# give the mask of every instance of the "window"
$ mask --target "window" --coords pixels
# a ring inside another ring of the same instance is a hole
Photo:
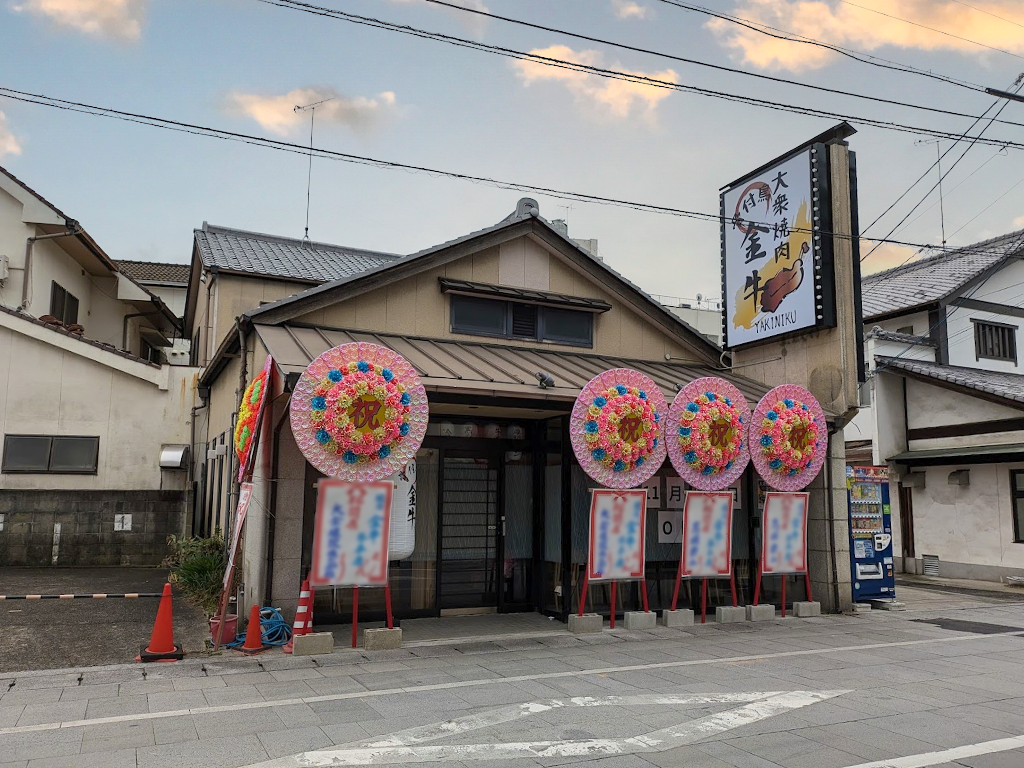
[[[67,474],[93,474],[97,473],[99,437],[73,436],[5,435],[2,468],[2,473]]]
[[[908,325],[910,326],[905,326],[897,328],[896,332],[908,335],[914,335],[914,329],[913,325]]]
[[[577,346],[592,347],[593,327],[593,313],[511,301],[489,299],[453,294],[451,298],[451,332],[472,335],[542,341]]]
[[[976,359],[989,359],[1010,361],[1016,364],[1017,360],[1015,338],[1016,326],[973,320],[974,326],[974,331],[976,350]]]
[[[1014,528],[1014,541],[1017,543],[1024,543],[1024,470],[1010,470],[1011,496],[1011,500]]]
[[[154,363],[161,364],[162,360],[161,351],[143,338],[140,341],[140,357],[143,359]]]
[[[51,295],[50,314],[66,325],[76,324],[78,320],[79,300],[57,283],[52,281],[51,288]]]
[[[190,361],[190,365],[195,366],[199,364],[200,356],[200,337],[201,331],[197,330],[194,337],[191,342],[189,355]]]

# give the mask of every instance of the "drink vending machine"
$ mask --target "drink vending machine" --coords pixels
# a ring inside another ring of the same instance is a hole
[[[854,602],[895,598],[888,468],[871,466],[848,467],[847,471],[853,598]]]

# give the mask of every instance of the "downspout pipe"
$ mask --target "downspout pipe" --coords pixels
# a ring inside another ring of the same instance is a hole
[[[33,236],[26,239],[26,244],[21,303],[18,308],[19,311],[26,311],[30,303],[31,268],[34,242],[44,240],[49,240],[78,235],[82,231],[77,221],[68,219],[65,223],[67,229],[63,232],[43,235]]]
[[[127,313],[123,319],[122,351],[128,351],[128,321],[133,318],[145,316],[145,313]]]

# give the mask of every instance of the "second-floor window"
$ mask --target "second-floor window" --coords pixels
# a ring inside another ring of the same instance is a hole
[[[453,294],[451,298],[451,329],[454,333],[552,342],[566,345],[590,347],[593,343],[593,313],[519,302],[489,299]]]
[[[973,320],[974,326],[974,331],[977,360],[986,359],[1009,361],[1016,364],[1017,360],[1016,343],[1015,339],[1016,327],[1011,325]]]
[[[76,324],[78,320],[79,302],[78,298],[54,281],[51,286],[51,295],[50,314],[66,325]]]

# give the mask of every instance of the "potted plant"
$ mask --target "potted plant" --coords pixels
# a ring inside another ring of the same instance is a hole
[[[210,622],[211,636],[216,637],[221,618],[216,615],[223,588],[224,576],[227,564],[224,549],[224,540],[218,528],[211,537],[180,537],[172,535],[167,538],[171,552],[164,563],[170,570],[169,580],[179,588],[188,600],[202,609]],[[234,640],[237,629],[237,616],[229,613],[225,618],[223,637],[225,641]]]

